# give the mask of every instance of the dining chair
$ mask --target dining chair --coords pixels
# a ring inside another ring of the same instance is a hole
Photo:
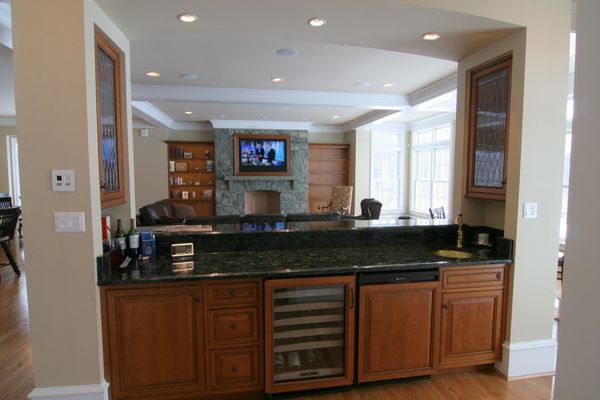
[[[20,207],[13,207],[11,208],[0,208],[0,243],[7,257],[9,262],[4,263],[0,263],[0,267],[11,265],[13,270],[17,275],[21,274],[17,263],[11,251],[9,242],[14,236],[16,227],[19,220],[20,212],[21,211]]]
[[[429,208],[430,215],[432,219],[445,219],[446,217],[443,205],[442,207],[434,208]]]

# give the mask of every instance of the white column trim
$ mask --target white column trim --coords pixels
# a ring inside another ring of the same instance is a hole
[[[556,362],[557,342],[553,339],[541,340],[518,342],[514,343],[506,342],[503,345],[503,360],[495,365],[498,370],[506,376],[508,380],[530,376],[553,374],[556,366]]]
[[[36,388],[29,394],[28,398],[32,400],[40,399],[41,400],[109,400],[108,391],[109,384],[104,380],[102,383],[93,385],[67,386],[40,388]]]

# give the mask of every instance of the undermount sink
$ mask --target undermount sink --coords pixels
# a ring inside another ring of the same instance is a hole
[[[435,250],[437,251],[433,251],[433,254],[443,257],[452,258],[460,258],[465,259],[472,258],[475,256],[472,254],[464,251],[454,250]]]

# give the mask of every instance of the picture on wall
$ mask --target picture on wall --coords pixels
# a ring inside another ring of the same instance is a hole
[[[236,175],[289,175],[290,171],[289,166],[291,162],[290,145],[289,135],[247,135],[235,134],[234,139],[235,159]]]

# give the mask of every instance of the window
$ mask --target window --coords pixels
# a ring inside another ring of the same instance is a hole
[[[571,150],[571,144],[572,134],[570,128],[567,132],[565,142],[565,153],[564,160],[563,177],[562,200],[561,214],[560,225],[560,242],[564,243],[566,239],[567,227],[568,196],[569,192],[569,185]]]
[[[12,204],[15,206],[20,206],[21,204],[20,176],[19,169],[19,162],[18,143],[17,136],[9,135],[7,138],[7,144],[9,168],[9,184],[10,194],[12,198]]]
[[[452,128],[450,122],[436,126],[417,130],[413,132],[411,157],[412,161],[411,182],[412,180],[411,213],[429,214],[429,208],[436,208],[442,206],[448,212],[450,205],[451,148]]]
[[[382,213],[400,213],[406,209],[404,202],[404,162],[405,136],[404,132],[400,133],[389,133],[373,132],[372,137],[371,182],[371,196],[382,202]]]

